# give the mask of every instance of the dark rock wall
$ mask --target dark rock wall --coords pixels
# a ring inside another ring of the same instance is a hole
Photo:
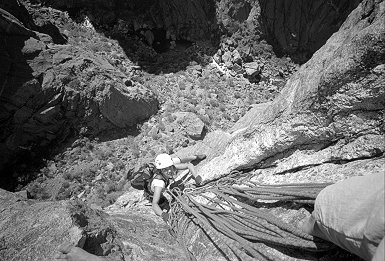
[[[289,55],[296,62],[301,64],[307,61],[315,51],[319,49],[333,33],[337,31],[350,12],[359,4],[360,0],[352,0],[328,1],[324,0],[310,1],[276,0],[272,1],[262,0],[227,0],[215,1],[192,0],[142,1],[138,0],[132,1],[115,0],[111,1],[76,1],[53,0],[45,2],[55,8],[66,9],[78,12],[84,8],[88,16],[96,25],[105,26],[124,25],[131,34],[141,34],[151,45],[165,38],[169,41],[181,39],[192,41],[204,39],[215,40],[218,35],[225,34],[230,37],[236,33],[241,35],[237,40],[241,50],[243,45],[253,46],[254,42],[266,39],[273,47],[277,55]]]
[[[122,0],[102,1],[91,1],[87,0],[79,1],[51,0],[44,3],[56,8],[69,10],[73,12],[77,12],[82,9],[85,9],[89,17],[95,24],[100,26],[117,24],[118,22],[129,26],[130,33],[139,32],[142,30],[150,30],[155,35],[157,29],[162,29],[167,33],[167,37],[178,39],[191,40],[197,40],[205,38],[209,35],[215,22],[215,11],[213,1],[197,0],[186,0],[182,1],[178,0],[146,0],[144,1],[140,0],[126,1]]]
[[[287,54],[294,58],[298,63],[304,63],[310,58],[312,54],[322,46],[333,33],[337,31],[351,11],[358,6],[360,0],[345,0],[333,1],[319,0],[315,1],[297,0],[260,0],[261,14],[261,23],[267,39],[275,48],[275,52],[282,55]]]

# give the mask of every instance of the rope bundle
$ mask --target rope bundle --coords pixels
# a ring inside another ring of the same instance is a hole
[[[198,189],[181,191],[176,188],[168,192],[175,199],[171,207],[170,225],[191,260],[196,260],[186,246],[188,227],[193,224],[201,227],[226,256],[230,259],[251,260],[270,260],[266,245],[281,248],[312,252],[326,251],[332,248],[330,244],[307,234],[263,210],[245,202],[258,202],[258,200],[273,200],[297,202],[312,204],[319,192],[329,183],[315,184],[261,185],[250,182],[244,183],[242,186],[230,185],[224,184],[209,185]],[[205,205],[196,200],[198,196],[206,201]]]

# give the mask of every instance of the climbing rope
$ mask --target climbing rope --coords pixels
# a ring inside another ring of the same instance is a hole
[[[247,176],[237,170],[225,178],[198,188],[185,188],[182,192],[178,187],[167,191],[172,199],[169,223],[190,260],[197,260],[188,248],[186,243],[192,238],[186,238],[199,225],[218,248],[230,259],[251,260],[271,260],[266,246],[305,251],[310,252],[318,252],[330,250],[331,244],[307,234],[296,227],[287,223],[272,215],[264,208],[258,207],[259,203],[265,206],[271,202],[293,202],[305,204],[313,204],[319,192],[331,183],[313,183],[270,185],[263,185],[247,180]]]

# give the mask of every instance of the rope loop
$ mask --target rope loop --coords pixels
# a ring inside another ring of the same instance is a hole
[[[185,251],[190,260],[196,259],[187,247],[193,239],[189,233],[195,232],[197,227],[205,230],[206,234],[229,259],[254,260],[270,260],[267,247],[282,247],[295,250],[307,251],[308,253],[327,251],[333,247],[327,242],[304,233],[296,227],[283,221],[269,212],[266,207],[262,208],[257,207],[262,201],[264,206],[268,205],[265,200],[273,200],[275,204],[279,202],[294,202],[300,204],[313,204],[318,193],[331,183],[284,184],[274,185],[258,184],[250,180],[250,173],[244,173],[238,170],[234,170],[225,178],[208,183],[201,187],[186,187],[182,190],[178,187],[165,190],[173,199],[170,204],[171,212],[169,221],[171,229],[177,236],[177,240],[182,244]],[[204,204],[197,201],[197,195],[206,200]]]

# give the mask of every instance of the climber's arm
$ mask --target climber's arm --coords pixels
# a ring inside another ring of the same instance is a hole
[[[152,203],[152,207],[157,216],[161,216],[163,212],[158,203],[159,203],[160,197],[161,197],[163,188],[158,186],[155,186],[154,189],[154,193]]]

